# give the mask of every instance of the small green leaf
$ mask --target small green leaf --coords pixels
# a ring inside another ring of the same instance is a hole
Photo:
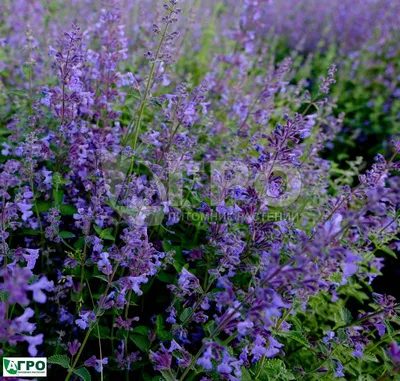
[[[130,334],[129,337],[135,344],[136,346],[144,352],[147,352],[150,348],[150,341],[148,337],[140,334]]]
[[[86,368],[82,367],[83,368],[74,369],[73,372],[75,374],[85,381],[91,381],[91,376],[89,372]]]
[[[169,339],[171,335],[170,331],[165,329],[165,327],[162,316],[160,315],[158,315],[156,319],[156,332],[158,337],[162,340],[167,340]]]
[[[64,194],[65,193],[61,190],[54,189],[53,192],[53,197],[56,204],[57,205],[61,204],[63,200]]]
[[[357,379],[357,381],[375,381],[375,380],[372,376],[368,375],[360,375]]]
[[[162,271],[161,271],[157,276],[158,279],[163,282],[169,284],[174,284],[176,280],[176,276],[175,276],[171,274],[166,273]]]
[[[61,231],[59,234],[60,237],[64,239],[73,238],[76,236],[72,233],[67,231]]]
[[[95,225],[93,225],[94,228],[98,235],[99,234],[100,235],[102,230],[99,226]]]
[[[282,336],[292,340],[296,341],[304,346],[309,348],[310,346],[309,342],[307,340],[301,333],[302,332],[294,331],[290,331],[284,332],[286,331],[282,331],[277,334],[280,336]]]
[[[186,321],[191,314],[193,310],[192,308],[187,308],[181,313],[180,318],[180,319],[182,322],[186,322]]]
[[[340,311],[341,317],[344,323],[349,324],[353,319],[351,312],[346,308],[342,308]]]
[[[77,209],[74,206],[65,204],[62,204],[59,206],[60,212],[63,215],[72,215],[77,213]]]
[[[296,380],[293,374],[287,370],[285,364],[282,360],[278,359],[266,359],[259,374],[258,380],[277,380],[281,381],[292,380]]]
[[[33,70],[31,65],[25,65],[24,63],[22,70],[26,78],[29,79],[31,78]]]
[[[138,333],[139,334],[147,336],[149,331],[149,327],[148,329],[146,326],[138,326],[134,328],[133,328],[132,332]]]
[[[49,358],[48,357],[48,362],[52,364],[56,364],[68,369],[70,367],[69,362],[70,364],[70,360],[68,356],[64,355],[54,355]]]
[[[109,339],[110,337],[110,330],[108,327],[102,326],[98,326],[93,329],[93,333],[94,337],[99,338],[99,334],[101,339]]]
[[[33,229],[29,228],[23,228],[22,231],[24,234],[25,235],[39,235],[41,231]]]
[[[125,330],[119,329],[121,330],[118,330],[115,336],[117,340],[123,340],[128,337],[128,332]]]
[[[1,291],[0,292],[0,301],[3,302],[7,301],[7,299],[8,299],[10,295],[9,292]]]
[[[177,379],[168,371],[163,370],[165,371],[160,371],[162,375],[164,380],[169,381],[177,381]]]
[[[61,174],[58,172],[56,172],[53,174],[52,181],[53,186],[57,188],[58,185],[64,185],[71,182],[69,181],[71,180],[67,180],[63,178],[62,178]]]
[[[43,201],[39,201],[36,203],[39,213],[48,212],[51,207],[51,203],[49,202]]]
[[[106,276],[102,274],[98,274],[94,276],[94,277],[102,280],[108,283],[108,280]]]
[[[253,381],[254,379],[254,378],[249,372],[246,368],[242,367],[241,372],[242,370],[242,374],[241,381]]]
[[[370,362],[375,362],[375,363],[379,362],[379,361],[375,355],[373,354],[371,354],[365,353],[363,357],[363,361]]]
[[[385,245],[381,245],[379,248],[380,250],[393,257],[397,259],[397,256],[395,252],[389,247]]]
[[[84,237],[79,237],[76,241],[73,246],[74,246],[74,248],[78,249],[82,249],[84,245],[85,239]]]
[[[20,96],[27,97],[28,95],[26,91],[25,90],[21,90],[15,89],[13,90],[9,90],[9,94]]]
[[[100,234],[100,238],[104,239],[105,240],[109,240],[114,241],[115,239],[112,233],[113,231],[113,229],[111,228],[107,228],[109,229],[102,230]]]

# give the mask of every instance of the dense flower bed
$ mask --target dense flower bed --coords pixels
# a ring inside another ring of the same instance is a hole
[[[374,287],[389,257],[394,262],[400,249],[398,221],[400,200],[399,79],[398,3],[382,0],[313,2],[270,1],[169,1],[155,8],[154,1],[132,2],[5,0],[0,7],[1,141],[0,172],[0,356],[18,356],[49,357],[49,379],[108,379],[118,377],[135,380],[385,380],[400,371],[399,321],[397,300]]]

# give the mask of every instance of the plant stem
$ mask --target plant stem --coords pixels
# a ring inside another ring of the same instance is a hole
[[[97,324],[97,319],[100,315],[100,314],[102,307],[102,303],[100,303],[95,314],[96,321],[95,319],[95,321],[91,327],[89,327],[84,339],[75,359],[72,366],[69,370],[67,375],[64,381],[68,381],[70,378],[77,364],[80,357],[89,337],[92,330]],[[104,293],[105,297],[106,297],[111,287],[113,279],[119,267],[119,262],[117,262],[115,267],[111,276],[111,278],[106,288]]]
[[[151,67],[144,94],[139,107],[138,117],[136,122],[134,126],[132,146],[133,150],[135,150],[139,133],[140,131],[141,123],[146,103],[147,103],[151,88],[154,74],[157,63],[162,47],[165,37],[168,31],[169,23],[167,19],[166,24],[164,29],[153,61]],[[172,6],[168,16],[172,16],[175,6]],[[127,137],[129,139],[129,133]]]
[[[81,296],[83,289],[84,273],[86,257],[87,247],[87,241],[91,226],[91,221],[90,219],[88,227],[85,233],[85,239],[83,252],[81,260],[81,268],[80,281],[78,295],[78,303],[80,302]]]
[[[91,332],[95,325],[91,326],[93,327],[89,327],[81,346],[74,361],[72,366],[69,370],[66,379],[65,377],[65,381],[68,381],[70,378],[76,366],[79,359],[86,344]]]

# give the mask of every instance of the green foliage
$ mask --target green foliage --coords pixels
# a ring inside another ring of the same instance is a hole
[[[147,335],[138,334],[132,333],[129,334],[129,339],[141,350],[144,352],[147,352],[150,348],[150,341]]]
[[[256,365],[249,371],[253,380],[263,380],[267,381],[280,380],[284,381],[295,380],[296,378],[294,374],[287,369],[285,364],[282,360],[278,359],[265,359],[260,361],[260,363]]]
[[[80,377],[83,381],[91,381],[91,376],[89,372],[85,367],[80,367],[82,368],[75,369],[74,368],[73,373]]]
[[[48,363],[52,364],[56,364],[68,369],[69,367],[70,369],[70,360],[68,356],[64,355],[54,355],[48,358]]]

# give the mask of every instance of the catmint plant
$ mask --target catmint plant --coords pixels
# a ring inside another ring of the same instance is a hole
[[[398,291],[388,273],[398,270],[400,185],[400,142],[398,136],[398,83],[396,58],[399,54],[397,4],[384,0],[355,3],[334,0],[328,4],[303,1],[152,1],[70,2],[6,0],[0,7],[0,140],[0,357],[48,357],[48,377],[64,381],[119,378],[145,380],[378,380],[396,378],[400,371]],[[373,147],[364,144],[383,122],[385,127]]]

